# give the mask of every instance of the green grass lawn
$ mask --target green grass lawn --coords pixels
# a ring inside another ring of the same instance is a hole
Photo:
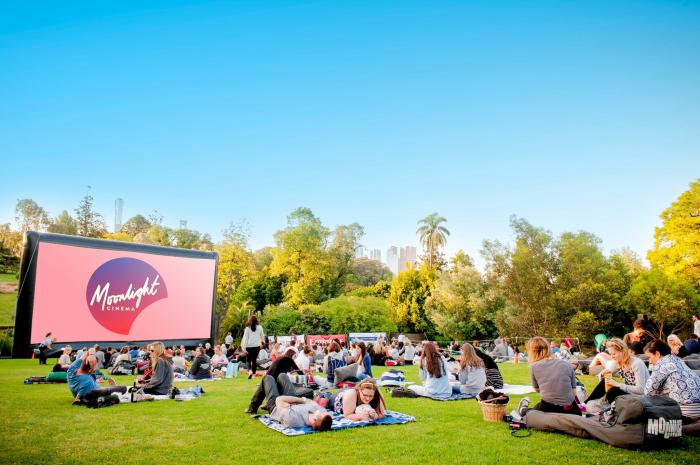
[[[594,464],[598,463],[665,464],[698,463],[700,440],[683,438],[683,448],[670,451],[640,452],[617,449],[593,440],[585,440],[557,434],[535,432],[528,438],[512,438],[505,423],[485,423],[476,401],[437,402],[427,399],[388,398],[388,408],[416,416],[417,422],[404,425],[360,428],[291,438],[270,430],[243,413],[258,381],[239,378],[202,384],[206,392],[202,398],[189,402],[162,401],[120,405],[95,410],[74,406],[66,385],[22,385],[23,378],[32,375],[46,375],[47,369],[33,360],[0,360],[0,412],[3,418],[0,429],[3,445],[0,449],[0,463],[139,463],[152,464],[156,463],[347,464],[445,464],[478,463],[521,464]],[[529,380],[527,365],[501,364],[507,383],[524,384]],[[407,380],[418,381],[417,370],[407,366]],[[119,382],[130,385],[132,377],[119,377]],[[514,408],[520,397],[512,397],[510,408]],[[584,377],[590,387],[594,378]]]
[[[5,282],[17,282],[17,278],[15,274],[14,273],[8,274],[10,273],[0,273],[0,281]]]
[[[0,326],[7,326],[14,325],[15,320],[15,316],[17,293],[0,293]]]

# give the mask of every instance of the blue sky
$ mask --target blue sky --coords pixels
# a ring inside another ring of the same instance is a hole
[[[252,226],[251,244],[256,248],[273,243],[272,234],[284,226],[287,213],[299,206],[309,206],[328,226],[358,222],[366,228],[365,246],[385,250],[390,245],[416,244],[416,221],[435,210],[448,219],[448,253],[463,249],[476,257],[483,239],[510,240],[509,217],[512,213],[556,232],[585,229],[600,236],[606,250],[628,246],[642,255],[651,247],[658,216],[700,173],[700,2],[655,1],[613,2],[492,1],[380,2],[167,2],[3,2],[0,22],[0,148],[3,175],[0,185],[0,222],[12,221],[16,199],[32,198],[54,215],[76,206],[90,184],[97,209],[112,223],[114,198],[124,198],[126,216],[158,210],[170,227],[187,218],[189,227],[211,233],[217,240],[227,223],[245,217]]]

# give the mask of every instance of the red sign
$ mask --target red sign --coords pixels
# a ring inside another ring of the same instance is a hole
[[[333,341],[334,339],[338,339],[340,342],[345,343],[346,341],[346,335],[342,334],[337,334],[335,335],[306,335],[306,341],[307,345],[311,345],[316,344],[326,345]]]

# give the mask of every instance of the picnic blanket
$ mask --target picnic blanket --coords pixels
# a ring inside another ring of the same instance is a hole
[[[179,389],[178,392],[173,398],[169,395],[147,395],[149,400],[157,401],[164,400],[189,401],[197,398],[204,394],[204,392],[201,386],[192,386],[194,387]],[[120,403],[131,403],[131,393],[127,392],[127,393],[119,395],[119,399]]]
[[[497,389],[493,389],[504,394],[511,395],[522,395],[536,392],[534,388],[530,385],[524,385],[504,384],[503,388]]]
[[[339,414],[331,412],[333,419],[331,430],[337,430],[375,425],[392,425],[403,424],[416,421],[415,417],[394,411],[387,411],[387,417],[370,421],[353,421],[346,418]],[[259,421],[269,428],[288,436],[296,436],[315,433],[315,432],[309,425],[302,428],[289,428],[272,419],[267,415],[262,415],[258,417]]]

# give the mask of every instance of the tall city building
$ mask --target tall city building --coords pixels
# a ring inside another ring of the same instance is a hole
[[[117,198],[115,201],[115,205],[114,228],[115,233],[121,229],[122,225],[123,206],[124,202],[122,198]]]
[[[386,256],[386,264],[394,275],[397,275],[399,271],[399,249],[395,246],[391,246],[387,249]]]
[[[355,258],[366,258],[367,254],[367,249],[363,246],[358,246],[355,251]]]
[[[407,246],[400,249],[399,258],[398,270],[400,272],[404,271],[410,267],[414,266],[416,262],[416,247]]]
[[[379,249],[372,249],[370,252],[369,258],[373,260],[380,261],[381,261],[381,250]]]

